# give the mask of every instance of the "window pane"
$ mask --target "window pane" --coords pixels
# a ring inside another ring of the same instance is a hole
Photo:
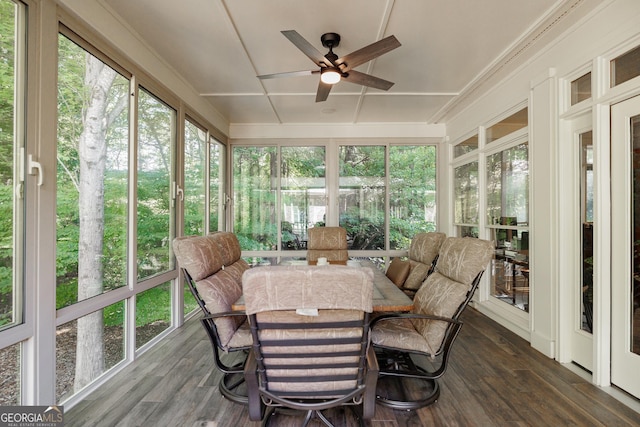
[[[457,233],[457,237],[467,237],[478,238],[479,236],[479,228],[476,226],[458,226],[457,228],[458,232]]]
[[[339,224],[346,229],[349,242],[349,249],[359,250],[376,249],[385,249],[385,236],[384,232],[385,220],[385,146],[339,146],[339,211],[340,217]]]
[[[571,105],[574,105],[578,103],[591,97],[591,73],[588,73],[571,82]]]
[[[224,145],[212,138],[210,138],[209,150],[210,154],[210,222],[209,227],[210,231],[225,230],[225,206],[226,202],[224,196],[225,159],[226,150]]]
[[[454,146],[454,158],[458,157],[469,152],[476,150],[478,147],[478,139],[479,141],[478,135],[474,135],[466,140]]]
[[[491,238],[496,244],[495,256],[492,261],[491,280],[491,295],[511,305],[528,312],[529,304],[529,231],[501,228],[493,228]]]
[[[276,147],[234,147],[233,151],[234,223],[234,229],[243,250],[275,250],[277,246],[276,210],[277,178],[277,155]]]
[[[171,324],[171,296],[170,281],[136,295],[136,348],[138,349],[165,330],[169,328]],[[189,300],[195,300],[192,296]]]
[[[188,120],[185,120],[185,127],[184,170],[184,235],[203,235],[205,231],[205,177],[206,155],[206,141],[207,133]]]
[[[594,256],[593,225],[594,218],[593,213],[594,190],[593,183],[593,131],[587,131],[579,135],[580,151],[580,191],[581,195],[580,212],[580,222],[582,225],[581,248],[581,257],[580,261],[581,269],[581,279],[578,284],[578,290],[580,294],[581,309],[579,319],[577,319],[581,329],[591,334],[593,327],[593,292],[594,286],[593,276]]]
[[[128,191],[128,145],[129,123],[128,104],[129,80],[61,34],[59,41],[58,103],[57,158],[57,234],[56,251],[57,285],[56,292],[57,308],[61,308],[126,284],[127,195]]]
[[[478,224],[479,219],[478,214],[478,162],[473,162],[454,168],[454,189],[455,195],[454,222],[457,224]]]
[[[389,146],[389,160],[390,234],[390,249],[408,249],[412,238],[417,233],[422,232],[435,231],[436,227],[436,154],[437,150],[435,146]]]
[[[103,373],[124,359],[124,302],[118,302],[101,310],[59,326],[56,331],[56,401],[61,402],[80,390]]]
[[[507,135],[528,126],[528,109],[524,108],[516,113],[500,121],[486,130],[486,143],[490,143]]]
[[[2,80],[0,87],[0,258],[0,329],[22,322],[21,302],[22,296],[22,278],[23,198],[15,196],[24,190],[21,181],[18,153],[24,145],[22,129],[18,129],[21,121],[19,116],[22,110],[19,106],[23,103],[24,94],[16,94],[15,80],[23,77],[16,72],[16,69],[24,69],[24,65],[17,63],[16,43],[23,41],[24,21],[17,25],[18,6],[11,1],[0,0],[0,73]]]
[[[0,406],[18,405],[20,402],[20,360],[21,344],[19,343],[14,345],[6,347],[0,350],[0,360],[2,369],[0,369]]]
[[[283,250],[295,250],[306,249],[307,229],[313,227],[317,224],[325,222],[326,206],[325,151],[325,147],[281,147],[281,194],[282,206],[281,241]]]
[[[170,264],[169,242],[171,238],[171,195],[172,176],[171,172],[172,162],[171,156],[175,138],[175,124],[176,112],[141,87],[139,91],[138,118],[138,155],[137,246],[138,280],[169,270]]]
[[[183,291],[184,311],[185,316],[193,311],[198,308],[198,304],[191,291],[188,285],[185,280]]]
[[[519,145],[487,157],[487,224],[520,225],[526,225],[528,221],[529,178],[528,169],[528,142]]]
[[[611,88],[625,82],[639,75],[640,75],[640,47],[638,47],[618,57],[611,61]]]

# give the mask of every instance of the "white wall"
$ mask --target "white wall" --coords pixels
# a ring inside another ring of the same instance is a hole
[[[559,208],[558,199],[579,196],[571,194],[559,194],[558,190],[563,160],[558,155],[560,145],[569,142],[560,137],[561,118],[567,118],[572,112],[566,112],[566,78],[575,78],[576,70],[590,70],[595,81],[593,98],[580,108],[589,112],[593,111],[595,144],[607,142],[608,134],[598,131],[598,119],[605,125],[609,117],[603,117],[597,112],[617,101],[637,94],[640,86],[640,77],[613,90],[608,88],[608,63],[610,59],[640,44],[640,0],[611,0],[606,1],[574,26],[541,50],[505,79],[478,96],[453,115],[445,118],[449,139],[453,144],[478,127],[483,126],[524,100],[529,102],[530,169],[531,173],[530,206],[532,285],[530,323],[531,345],[550,357],[557,357],[557,340],[559,336],[561,305],[567,302],[558,299],[563,282],[559,278],[558,265],[561,254],[563,236],[574,236],[566,230],[558,228],[559,218],[564,214]],[[486,310],[488,314],[512,329],[517,329],[508,319],[506,312]],[[608,230],[599,237],[607,241]],[[440,221],[452,221],[450,216]]]

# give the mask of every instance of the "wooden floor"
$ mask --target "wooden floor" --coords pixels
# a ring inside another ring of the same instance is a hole
[[[640,414],[576,374],[531,348],[528,343],[469,307],[462,317],[465,324],[454,347],[448,371],[441,381],[442,392],[439,400],[432,406],[415,411],[396,411],[378,406],[370,425],[375,427],[414,426],[640,426]],[[225,400],[218,392],[219,373],[214,369],[209,342],[198,320],[192,318],[186,325],[140,358],[100,389],[65,413],[65,426],[178,426],[239,427],[260,425],[249,420],[245,407]],[[338,426],[349,426],[354,424],[349,414],[336,413],[334,420]],[[277,426],[295,426],[298,420],[280,417]]]

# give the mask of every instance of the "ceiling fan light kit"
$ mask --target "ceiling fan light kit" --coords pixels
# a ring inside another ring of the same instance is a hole
[[[400,42],[392,35],[364,47],[342,57],[338,57],[332,50],[340,44],[340,35],[336,33],[326,33],[321,36],[322,45],[330,50],[324,56],[295,30],[286,30],[281,33],[286,37],[318,66],[319,70],[280,73],[257,76],[261,79],[266,79],[304,75],[320,73],[320,79],[316,96],[316,102],[321,102],[326,100],[333,86],[342,80],[352,83],[387,91],[395,83],[376,77],[352,69],[371,60],[400,46]]]
[[[321,81],[327,84],[331,84],[332,85],[338,83],[341,79],[341,74],[336,67],[324,67],[321,71]]]

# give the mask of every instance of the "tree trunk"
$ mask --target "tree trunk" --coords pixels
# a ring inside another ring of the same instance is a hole
[[[84,116],[84,125],[78,146],[80,167],[79,182],[79,215],[80,221],[78,263],[78,301],[84,300],[103,293],[103,266],[104,204],[104,181],[107,147],[106,141],[108,94],[116,74],[112,69],[91,55],[87,54],[85,77],[85,84],[88,90],[87,104]],[[77,319],[76,373],[74,387],[76,391],[85,386],[104,371],[103,330],[103,319],[102,310]]]

